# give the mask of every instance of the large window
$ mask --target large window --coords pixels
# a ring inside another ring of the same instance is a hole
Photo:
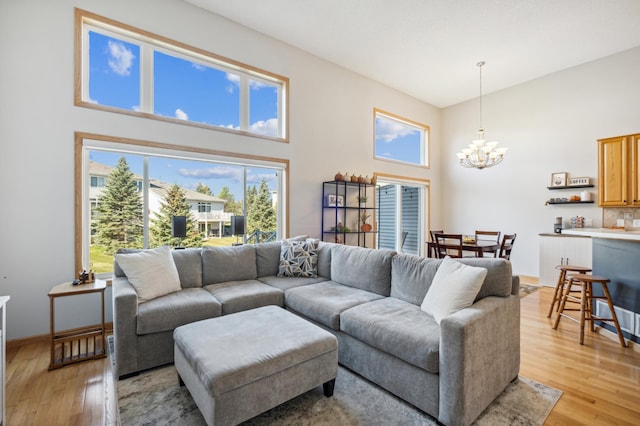
[[[76,8],[76,41],[77,57],[81,59],[76,65],[75,105],[106,110],[226,131],[248,134],[285,142],[288,138],[286,115],[288,79],[229,59],[80,10]]]
[[[94,135],[76,134],[76,167],[83,172],[77,176],[76,233],[76,262],[78,270],[91,269],[98,273],[112,271],[113,255],[118,248],[151,248],[163,245],[188,247],[221,246],[243,243],[261,243],[286,237],[285,180],[288,161],[254,156],[247,158],[239,155],[202,150],[178,151],[160,144],[146,142],[138,145],[133,141]],[[171,233],[172,216],[188,216],[187,236],[178,240]],[[245,216],[246,231],[244,235],[231,235],[230,228],[232,216]]]
[[[406,119],[376,109],[374,110],[375,122],[375,158],[394,161],[423,166],[429,166],[428,152],[429,136],[429,127],[425,125]]]

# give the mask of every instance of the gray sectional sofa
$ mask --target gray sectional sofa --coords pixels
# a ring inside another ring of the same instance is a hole
[[[518,374],[520,361],[520,306],[518,294],[518,277],[512,276],[511,264],[504,259],[486,258],[458,259],[463,264],[484,267],[489,271],[472,305],[442,319],[439,323],[421,309],[421,304],[442,261],[384,250],[377,250],[319,242],[317,253],[317,277],[278,277],[281,242],[231,247],[176,250],[172,252],[182,290],[138,304],[136,291],[116,262],[114,266],[113,297],[116,375],[122,377],[153,367],[173,362],[173,330],[180,325],[267,305],[278,305],[333,333],[339,341],[339,362],[448,425],[469,425]]]

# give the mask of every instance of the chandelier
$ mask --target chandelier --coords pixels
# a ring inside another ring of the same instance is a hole
[[[466,148],[457,153],[460,164],[464,167],[471,168],[484,169],[498,164],[503,160],[504,155],[508,148],[496,148],[498,141],[486,141],[484,135],[484,129],[482,125],[482,66],[486,63],[483,61],[476,63],[479,69],[480,79],[480,94],[479,98],[480,124],[477,134],[477,138]]]

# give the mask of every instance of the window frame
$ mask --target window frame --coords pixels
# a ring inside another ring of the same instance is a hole
[[[279,187],[280,193],[277,200],[277,219],[278,239],[289,237],[289,159],[242,154],[216,150],[197,148],[186,146],[81,132],[75,132],[74,149],[74,183],[75,189],[74,204],[75,222],[74,226],[75,240],[75,271],[89,270],[89,252],[91,233],[90,201],[89,192],[89,164],[88,151],[92,149],[109,149],[141,155],[158,156],[167,156],[177,158],[205,160],[248,167],[262,167],[272,168],[282,172],[278,174]]]
[[[409,119],[400,116],[374,107],[373,122],[373,147],[374,159],[407,165],[417,167],[426,168],[430,168],[430,127],[425,124]],[[410,127],[415,128],[421,133],[420,150],[421,164],[394,159],[378,155],[377,150],[377,119],[380,117]]]
[[[289,143],[289,78],[267,71],[143,30],[119,22],[75,7],[74,104],[77,106],[145,118],[242,135],[280,142]],[[155,114],[153,98],[153,62],[152,58],[154,50],[209,67],[239,75],[240,109],[240,129],[235,129]],[[88,57],[87,38],[90,30],[140,46],[140,111],[131,110],[93,103],[89,99]],[[278,136],[269,136],[250,131],[249,114],[250,93],[249,84],[250,79],[267,82],[278,87]]]

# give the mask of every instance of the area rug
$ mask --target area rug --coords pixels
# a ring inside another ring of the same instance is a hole
[[[541,288],[541,286],[539,285],[526,284],[520,283],[519,292],[519,297],[522,298],[533,293]]]
[[[248,421],[243,425],[280,425],[284,426],[313,425],[439,425],[435,419],[356,374],[340,366],[333,397],[325,398],[320,386]],[[173,366],[164,366],[118,382],[117,389],[120,424],[125,426],[140,425],[207,425],[185,386],[179,386],[177,372]],[[474,424],[483,426],[514,425],[542,425],[561,395],[560,391],[520,376],[481,414]]]

